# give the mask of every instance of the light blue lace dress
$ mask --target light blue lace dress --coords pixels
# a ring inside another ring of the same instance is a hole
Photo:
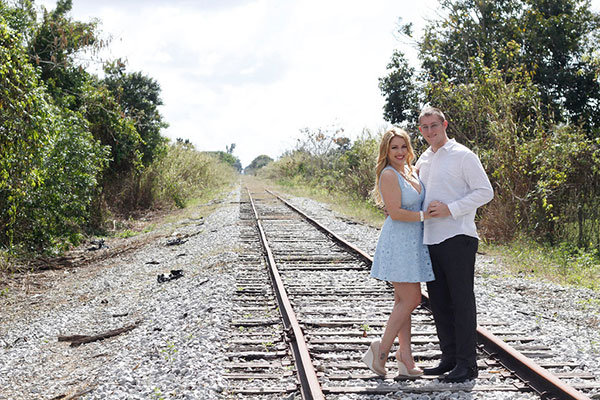
[[[427,282],[435,279],[427,246],[423,244],[423,222],[406,222],[393,220],[389,215],[385,221],[380,233],[371,270],[371,276],[378,279],[391,282]],[[393,168],[389,166],[383,170],[391,169],[397,174],[398,182],[402,192],[401,207],[406,210],[415,211],[420,211],[425,195],[425,189],[421,182],[421,194]]]

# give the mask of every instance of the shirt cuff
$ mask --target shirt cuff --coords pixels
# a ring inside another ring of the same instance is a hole
[[[458,205],[454,202],[447,205],[453,219],[456,220],[459,215]]]

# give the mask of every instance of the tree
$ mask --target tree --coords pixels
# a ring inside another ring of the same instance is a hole
[[[479,154],[496,192],[496,199],[482,209],[480,226],[488,238],[505,240],[520,232],[550,243],[565,241],[587,247],[592,246],[600,248],[600,232],[596,228],[600,220],[598,201],[600,190],[600,161],[598,134],[600,127],[600,64],[595,46],[600,35],[600,15],[591,12],[588,0],[504,0],[500,1],[440,0],[442,8],[438,18],[429,22],[421,39],[417,42],[421,69],[417,85],[421,90],[420,102],[442,108],[450,122],[448,132],[450,136],[469,146]],[[396,123],[403,121],[405,106],[401,101],[395,106],[392,93],[410,88],[412,70],[400,61],[392,64],[391,73],[379,82],[386,99],[386,118]],[[401,27],[400,32],[406,35],[411,33]],[[394,77],[394,71],[404,72]]]
[[[141,90],[129,87],[119,90],[119,80],[114,76],[118,75],[117,67],[107,69],[110,74],[106,82],[88,73],[76,60],[77,55],[85,51],[95,51],[106,44],[98,38],[97,22],[85,23],[74,21],[68,15],[72,8],[72,0],[58,0],[55,9],[51,11],[44,10],[42,18],[28,46],[29,56],[33,64],[38,66],[41,79],[57,105],[80,113],[88,123],[88,129],[99,142],[110,147],[110,164],[100,182],[103,187],[113,181],[120,181],[123,175],[141,167],[145,149],[150,152],[162,143],[156,136],[156,128],[160,129],[160,123],[140,124],[148,135],[147,149],[137,128],[132,109],[126,109],[127,102],[133,102]],[[117,101],[116,94],[124,98],[123,105]],[[150,121],[155,122],[156,115],[149,115]],[[107,83],[114,85],[108,88]],[[112,65],[120,65],[117,61]]]
[[[218,151],[214,151],[210,152],[210,151],[205,153],[210,154],[211,154],[217,157],[220,161],[233,167],[239,172],[243,171],[242,170],[241,162],[240,162],[239,158],[235,156],[228,152]]]
[[[27,251],[45,249],[64,237],[75,243],[81,224],[85,223],[88,217],[89,206],[95,191],[98,176],[106,161],[106,150],[91,137],[84,120],[77,114],[69,110],[63,110],[52,104],[52,98],[48,95],[33,66],[28,63],[27,56],[20,37],[11,30],[0,16],[0,102],[0,245],[10,248],[21,247]]]
[[[94,51],[103,47],[106,43],[98,39],[97,22],[84,23],[72,20],[68,15],[72,7],[72,0],[58,0],[55,9],[50,12],[44,9],[42,20],[33,33],[31,40],[27,43],[29,56],[33,64],[40,68],[40,77],[44,82],[49,92],[58,104],[64,105],[73,110],[81,108],[80,93],[82,88],[87,82],[89,75],[76,60],[76,56],[83,51]]]
[[[580,123],[589,128],[598,128],[600,124],[600,83],[597,79],[597,69],[592,60],[596,44],[591,38],[597,37],[600,29],[600,16],[590,10],[589,0],[507,0],[501,1],[439,0],[446,17],[428,24],[423,37],[418,46],[426,81],[435,82],[445,77],[464,83],[470,80],[470,58],[483,56],[483,65],[491,67],[493,56],[497,61],[500,69],[506,70],[516,62],[525,66],[532,76],[533,83],[539,88],[543,107],[548,114],[553,114],[558,121]],[[513,47],[518,44],[519,53],[504,50],[508,47]]]
[[[22,211],[22,205],[31,190],[42,183],[41,168],[44,147],[50,140],[50,134],[43,122],[51,112],[45,97],[44,89],[40,86],[33,67],[29,65],[19,38],[7,25],[4,19],[0,17],[0,67],[0,230],[1,234],[0,243],[12,246],[19,215]]]
[[[244,170],[245,175],[246,174],[256,174],[257,171],[272,162],[273,162],[273,159],[267,155],[260,155],[254,159]]]
[[[83,105],[82,114],[89,124],[89,129],[93,136],[104,145],[110,147],[110,162],[109,167],[105,172],[102,182],[103,187],[112,183],[118,184],[122,177],[141,168],[142,164],[142,139],[137,131],[133,120],[124,115],[122,108],[108,88],[100,83],[98,79],[90,77],[89,81],[81,90],[81,100]]]
[[[139,72],[125,73],[125,64],[119,59],[105,66],[106,77],[103,82],[113,94],[126,117],[132,120],[136,130],[140,137],[141,143],[142,163],[147,166],[159,155],[165,151],[167,139],[161,135],[161,130],[168,127],[158,110],[158,106],[163,105],[160,95],[160,85],[153,79]]]
[[[37,14],[32,0],[12,0],[12,7],[8,1],[0,1],[0,14],[4,17],[6,24],[16,32],[20,34],[22,45],[27,46],[36,31],[37,25]]]
[[[419,113],[418,109],[419,99],[418,90],[415,81],[415,72],[414,68],[410,67],[404,54],[397,49],[393,54],[390,63],[387,65],[388,75],[379,79],[379,87],[385,98],[384,113],[384,118],[393,124],[414,123]]]
[[[161,104],[159,84],[141,73],[126,74],[119,60],[108,66],[105,80],[85,71],[86,62],[78,57],[85,52],[89,55],[106,45],[97,33],[97,22],[85,23],[72,20],[68,15],[72,7],[72,0],[58,0],[55,10],[45,10],[39,18],[32,0],[0,0],[0,136],[0,248],[51,251],[66,242],[76,243],[84,228],[99,227],[106,203],[113,206],[123,199],[135,199],[139,191],[142,167],[147,166],[163,151],[166,141],[159,133],[166,126],[157,110]]]
[[[429,83],[425,91],[433,104],[443,109],[450,122],[449,135],[470,147],[479,154],[495,190],[495,199],[483,208],[479,227],[489,240],[511,240],[519,231],[552,244],[562,241],[576,242],[585,247],[591,242],[600,243],[598,232],[585,226],[598,220],[597,194],[600,190],[600,152],[595,141],[587,138],[579,126],[559,124],[552,120],[543,109],[538,88],[533,84],[531,76],[523,66],[513,66],[510,71],[501,70],[492,56],[491,67],[486,67],[482,57],[473,57],[471,61],[470,81],[465,83],[447,79]]]

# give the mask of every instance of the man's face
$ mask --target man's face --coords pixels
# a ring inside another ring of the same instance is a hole
[[[434,115],[423,116],[420,120],[419,129],[425,139],[432,148],[436,150],[442,147],[447,141],[446,130],[448,122],[444,120],[442,121],[438,116]]]

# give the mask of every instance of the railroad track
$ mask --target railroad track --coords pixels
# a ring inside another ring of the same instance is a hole
[[[551,350],[536,343],[535,338],[525,332],[515,331],[501,321],[479,321],[478,378],[475,383],[451,384],[440,383],[435,377],[426,376],[413,380],[396,380],[392,351],[388,363],[388,375],[383,379],[372,373],[360,360],[372,340],[381,336],[393,303],[393,292],[388,284],[369,277],[371,259],[368,254],[347,243],[281,198],[268,191],[248,191],[240,206],[242,251],[232,314],[232,335],[227,364],[228,393],[236,398],[318,399],[355,398],[370,398],[390,394],[419,394],[454,391],[470,392],[477,398],[493,398],[493,392],[514,392],[526,398],[567,399],[588,399],[584,392],[598,388],[594,376],[570,372],[578,364],[545,362],[551,357]],[[413,313],[413,353],[420,366],[437,364],[440,355],[432,317],[427,305],[427,297],[423,294],[423,303]],[[580,383],[568,385],[559,379],[574,380]],[[545,368],[560,372],[552,375]]]

